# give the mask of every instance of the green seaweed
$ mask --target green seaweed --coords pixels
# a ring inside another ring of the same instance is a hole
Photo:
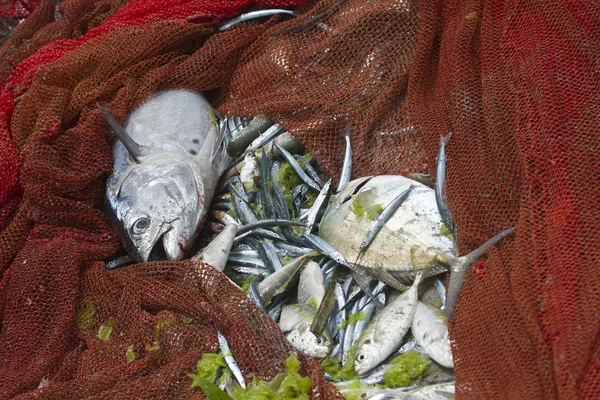
[[[279,374],[270,382],[268,382],[255,378],[246,390],[236,385],[229,390],[234,400],[308,400],[310,397],[312,382],[309,377],[303,377],[299,374],[300,368],[300,363],[295,354],[292,354],[286,361],[286,365],[287,369],[285,373]]]
[[[339,358],[333,358],[327,357],[321,361],[321,364],[324,372],[329,374],[335,377],[339,374],[342,368],[341,363]]]
[[[105,323],[101,325],[98,331],[97,336],[100,341],[107,341],[110,337],[115,326],[115,320],[113,317],[109,317]]]
[[[262,218],[263,214],[263,205],[261,204],[250,203],[250,206],[257,216]]]
[[[230,389],[233,399],[238,400],[273,400],[274,398],[273,391],[269,382],[268,382],[254,378],[253,379],[252,383],[245,389],[239,386],[235,386]]]
[[[353,368],[353,362],[358,344],[358,341],[349,349],[348,354],[348,361],[345,366],[342,367],[340,358],[325,358],[321,363],[324,372],[328,373],[337,381],[345,381],[350,380],[357,379],[357,376]]]
[[[317,300],[313,297],[311,297],[308,302],[308,304],[316,310],[317,308],[318,310],[318,305]]]
[[[276,179],[279,186],[286,200],[287,205],[290,210],[294,210],[293,203],[293,197],[291,193],[291,189],[296,186],[303,182],[301,180],[292,167],[289,163],[283,162],[280,166]]]
[[[314,204],[316,200],[317,196],[316,194],[311,192],[312,193],[307,193],[306,197],[306,201],[304,205],[302,206],[305,208],[311,208]]]
[[[366,209],[362,203],[358,195],[352,196],[353,200],[349,206],[350,211],[354,213],[358,217],[364,217],[368,221],[373,221],[380,215],[384,208],[381,204],[376,204],[370,209]]]
[[[233,400],[229,395],[212,382],[197,375],[191,374],[187,374],[193,380],[192,387],[198,387],[203,391],[207,398],[207,400]]]
[[[347,325],[353,325],[357,323],[358,321],[363,320],[364,320],[365,316],[365,315],[364,311],[359,311],[359,312],[352,314],[349,316]]]
[[[134,361],[136,357],[134,352],[133,349],[134,346],[132,344],[127,350],[125,355],[128,362],[130,362]]]
[[[258,187],[253,183],[255,182],[243,182],[243,185],[246,191],[249,192],[259,192],[259,191]]]
[[[160,320],[156,323],[154,332],[153,337],[154,341],[153,341],[152,345],[148,344],[144,348],[149,352],[157,352],[159,355],[162,348],[162,336],[165,330],[169,327],[175,323],[174,318],[171,317],[166,319]]]
[[[191,317],[185,316],[182,319],[184,324],[188,325],[192,323],[193,321],[193,319]]]
[[[96,309],[95,305],[92,300],[86,298],[82,303],[80,308],[77,313],[75,318],[75,322],[77,327],[83,330],[91,330],[96,322]]]
[[[350,203],[349,207],[350,211],[354,213],[357,217],[362,217],[365,213],[365,211],[361,202],[358,196],[352,196],[354,200]]]
[[[211,125],[218,131],[217,119],[215,114],[213,110],[207,107],[205,109],[209,115]]]
[[[443,223],[442,222],[440,229],[440,234],[445,237],[446,237],[451,240],[454,240],[453,236],[449,228]]]
[[[430,360],[424,358],[416,351],[412,350],[402,354],[390,362],[389,366],[384,373],[384,379],[387,387],[392,388],[408,386],[412,384],[425,370],[430,363]]]
[[[251,274],[243,280],[240,286],[240,287],[247,295],[250,285],[256,276]]]
[[[364,320],[365,316],[364,312],[362,311],[355,313],[350,315],[346,321],[346,319],[342,319],[339,324],[338,327],[340,330],[344,330],[347,326],[357,324],[355,323],[361,320]]]
[[[304,233],[305,232],[305,228],[301,226],[292,226],[291,228],[293,232],[300,235]]]
[[[224,355],[220,353],[204,353],[201,359],[197,364],[197,376],[208,380],[212,382],[216,376],[217,370],[221,367],[225,368],[226,366]]]

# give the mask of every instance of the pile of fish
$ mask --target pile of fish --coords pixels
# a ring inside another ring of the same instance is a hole
[[[277,323],[293,348],[321,360],[326,375],[347,398],[392,399],[430,399],[454,397],[453,363],[447,324],[456,303],[467,268],[485,251],[515,230],[505,230],[468,255],[459,258],[454,233],[454,225],[445,201],[445,147],[450,136],[441,139],[435,189],[426,177],[376,176],[351,180],[352,154],[350,131],[343,133],[347,144],[339,185],[335,188],[303,145],[281,126],[264,116],[219,118],[199,93],[173,90],[157,94],[131,114],[123,128],[106,109],[100,108],[120,140],[114,144],[115,170],[106,187],[111,219],[131,257],[114,260],[107,268],[115,268],[133,260],[141,262],[164,259],[180,259],[193,251],[193,244],[207,215],[206,226],[217,235],[193,258],[207,262],[223,272]],[[186,113],[193,117],[177,119],[177,127],[172,127],[173,118],[158,118],[159,112]],[[245,379],[231,356],[227,364],[242,387]],[[444,283],[447,270],[451,272],[447,297]]]

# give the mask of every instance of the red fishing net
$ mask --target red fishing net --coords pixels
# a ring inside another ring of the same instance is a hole
[[[113,137],[94,104],[101,100],[121,121],[156,88],[188,88],[205,91],[221,113],[245,116],[267,114],[302,140],[328,174],[338,176],[345,143],[340,134],[349,120],[353,123],[354,175],[432,173],[441,133],[453,132],[448,148],[448,199],[457,227],[462,255],[505,228],[516,225],[517,233],[486,253],[486,259],[469,273],[451,324],[458,397],[484,399],[600,398],[600,275],[597,271],[600,163],[599,158],[600,8],[591,2],[554,2],[359,0],[315,2],[299,6],[300,18],[273,17],[216,34],[213,25],[251,7],[291,6],[304,1],[285,1],[65,0],[55,10],[54,1],[44,0],[0,48],[0,240],[0,398],[44,396],[48,398],[160,398],[203,397],[188,377],[203,352],[216,349],[215,326],[225,334],[242,369],[265,379],[282,370],[289,348],[278,328],[220,273],[196,262],[153,263],[107,272],[104,264],[122,252],[106,222],[102,207],[105,180],[112,168],[110,147]],[[337,395],[321,378],[318,362],[303,357],[303,372],[313,377],[313,394],[326,398]],[[98,330],[115,322],[109,341],[99,340]],[[136,360],[125,357],[131,348]]]

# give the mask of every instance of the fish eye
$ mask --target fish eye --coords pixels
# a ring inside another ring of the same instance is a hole
[[[146,217],[142,217],[134,222],[133,227],[132,225],[132,230],[134,234],[140,234],[146,231],[148,228],[150,224],[150,220]]]
[[[362,354],[360,354],[357,356],[357,360],[362,362],[363,360],[364,362],[365,358],[364,354],[360,353]]]
[[[317,345],[318,343],[319,345],[323,343],[323,339],[319,337],[318,336],[316,343],[317,341]]]

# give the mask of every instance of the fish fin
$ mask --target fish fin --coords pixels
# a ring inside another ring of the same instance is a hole
[[[384,306],[379,300],[376,295],[375,296],[369,287],[369,283],[366,278],[357,272],[357,270],[353,270],[352,273],[356,282],[361,289],[374,303],[377,309],[381,310]]]
[[[490,239],[467,255],[458,258],[456,262],[451,269],[450,278],[448,286],[445,311],[447,320],[450,320],[457,302],[467,272],[469,268],[488,248],[497,244],[503,239],[514,232],[516,228],[512,227],[501,232]]]
[[[226,151],[226,146],[224,146],[224,140],[226,132],[226,124],[222,124],[221,128],[218,133],[214,146],[211,153],[211,159],[212,163],[217,169],[220,174],[224,172],[231,161],[231,159]]]
[[[450,132],[445,136],[444,137],[441,133],[440,136],[440,146],[444,146],[445,147],[448,143],[451,137],[452,133]]]
[[[379,268],[376,270],[376,274],[379,279],[395,289],[402,292],[407,291],[410,287],[403,284],[386,270]]]
[[[131,137],[126,131],[125,129],[107,109],[103,107],[100,103],[96,103],[102,114],[116,135],[123,144],[135,162],[139,164],[140,162],[139,160],[142,155],[141,146],[136,142]]]
[[[352,121],[348,121],[345,131],[342,134],[342,135],[346,141],[350,140],[351,136]]]

